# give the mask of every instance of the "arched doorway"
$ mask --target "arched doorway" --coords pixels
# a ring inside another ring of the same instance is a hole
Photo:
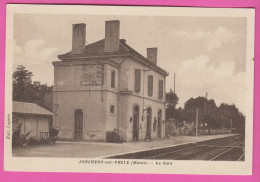
[[[162,110],[159,110],[158,113],[158,127],[157,134],[158,138],[161,138],[162,136]]]
[[[81,109],[78,109],[74,111],[75,128],[75,132],[74,139],[77,140],[83,140],[83,113]]]
[[[147,118],[146,116],[147,120],[147,124],[146,133],[145,139],[151,139],[151,126],[152,114],[152,110],[149,106],[149,108],[147,108]]]
[[[133,141],[138,141],[139,139],[139,106],[137,105],[135,105],[134,108],[133,124]]]

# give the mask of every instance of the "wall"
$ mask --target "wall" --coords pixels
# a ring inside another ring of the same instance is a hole
[[[120,98],[120,112],[121,120],[119,121],[121,126],[120,130],[125,133],[123,136],[125,140],[130,141],[134,140],[133,139],[133,117],[134,115],[133,110],[135,105],[139,105],[139,140],[144,140],[146,134],[147,128],[147,122],[146,117],[147,111],[146,109],[143,113],[143,110],[148,108],[149,106],[152,110],[151,131],[151,136],[154,140],[154,138],[158,138],[157,131],[158,133],[158,111],[161,110],[162,112],[162,128],[161,137],[163,138],[165,135],[165,107],[164,103],[155,102],[155,101],[147,99],[143,99],[139,97],[137,97],[133,95],[125,94],[127,95],[121,95]],[[154,117],[157,121],[156,130],[153,130]],[[130,123],[130,118],[132,118],[132,120]]]
[[[13,130],[16,129],[19,124],[21,124],[21,133],[24,134],[30,132],[30,133],[27,138],[32,137],[40,138],[40,132],[49,132],[49,122],[50,120],[48,116],[27,115],[20,115],[14,114],[14,115],[17,119],[18,122],[13,124]]]
[[[130,122],[130,117],[133,121],[133,109],[135,105],[139,105],[139,140],[143,140],[145,138],[147,125],[146,118],[146,109],[144,113],[143,110],[149,107],[152,109],[151,136],[153,138],[158,138],[157,132],[158,128],[158,111],[161,110],[162,112],[162,130],[161,137],[165,137],[165,77],[157,72],[151,69],[132,59],[128,58],[122,63],[121,68],[119,72],[120,76],[120,83],[119,88],[121,92],[119,98],[118,104],[120,108],[119,113],[119,123],[120,129],[123,133],[123,138],[128,141],[133,141],[133,122],[134,121]],[[135,69],[148,70],[150,71],[141,71],[141,85],[140,92],[136,93],[134,90],[135,82]],[[153,93],[152,97],[148,96],[148,75],[153,75]],[[159,90],[158,85],[160,79],[164,81],[163,87],[164,85],[164,94],[162,99],[159,99]],[[154,120],[155,116],[157,121],[156,129],[154,132],[153,127]],[[144,115],[144,118],[142,122],[142,115]]]
[[[54,104],[54,111],[57,115],[54,119],[54,125],[60,127],[59,138],[74,139],[74,124],[75,126],[74,111],[77,109],[81,109],[83,112],[83,140],[106,140],[106,131],[113,131],[114,128],[117,128],[117,103],[118,79],[118,69],[108,64],[104,64],[104,84],[102,85],[81,86],[79,81],[82,81],[82,71],[79,73],[83,66],[81,65],[59,66],[55,66],[55,75],[54,96],[53,100]],[[115,88],[111,88],[111,74],[112,70],[115,71]],[[110,113],[110,105],[114,105],[115,109],[115,114]],[[86,63],[96,63],[92,61]]]
[[[151,69],[149,70],[149,67],[142,64],[131,58],[127,58],[122,64],[120,68],[120,91],[131,91],[133,95],[144,97],[158,101],[165,102],[165,76]],[[139,94],[134,92],[135,78],[135,69],[141,69],[141,86]],[[153,76],[153,93],[152,97],[148,96],[148,78],[149,74]],[[158,86],[159,80],[163,80],[164,92],[163,99],[159,100],[159,90]],[[148,70],[150,71],[142,71],[144,70]]]
[[[62,138],[74,139],[74,126],[75,122],[74,117],[74,113],[76,109],[81,109],[83,112],[83,133],[84,139],[88,140],[89,139],[93,139],[93,140],[102,138],[102,128],[104,128],[105,124],[103,121],[104,119],[104,102],[102,102],[102,91],[89,92],[84,91],[72,92],[66,91],[68,92],[55,92],[54,97],[56,105],[57,104],[54,111],[57,115],[54,120],[54,125],[60,127],[59,137]]]

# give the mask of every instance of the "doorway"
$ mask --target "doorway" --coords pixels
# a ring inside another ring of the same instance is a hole
[[[138,141],[139,139],[139,107],[137,104],[135,107],[134,105],[134,109],[133,124],[133,141]]]
[[[149,108],[147,108],[147,126],[146,137],[144,138],[148,139],[151,139],[151,126],[152,114],[152,110],[149,106]]]
[[[83,140],[83,113],[81,109],[78,109],[74,111],[75,127],[75,134],[74,139],[78,141]]]
[[[161,138],[162,137],[161,132],[162,134],[162,112],[160,109],[158,112],[158,127],[157,134],[158,138]]]

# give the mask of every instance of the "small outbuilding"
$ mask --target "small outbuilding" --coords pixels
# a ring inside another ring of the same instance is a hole
[[[13,131],[17,129],[17,128],[21,123],[21,133],[24,134],[30,132],[29,137],[42,138],[47,138],[49,135],[49,128],[53,120],[54,113],[40,106],[35,103],[30,103],[13,101],[13,110],[12,129]]]

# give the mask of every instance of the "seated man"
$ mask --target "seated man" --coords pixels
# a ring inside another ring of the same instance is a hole
[[[119,132],[119,129],[114,129],[113,133],[112,131],[112,137],[111,135],[112,139],[112,142],[115,143],[122,143],[123,141],[123,140]]]

